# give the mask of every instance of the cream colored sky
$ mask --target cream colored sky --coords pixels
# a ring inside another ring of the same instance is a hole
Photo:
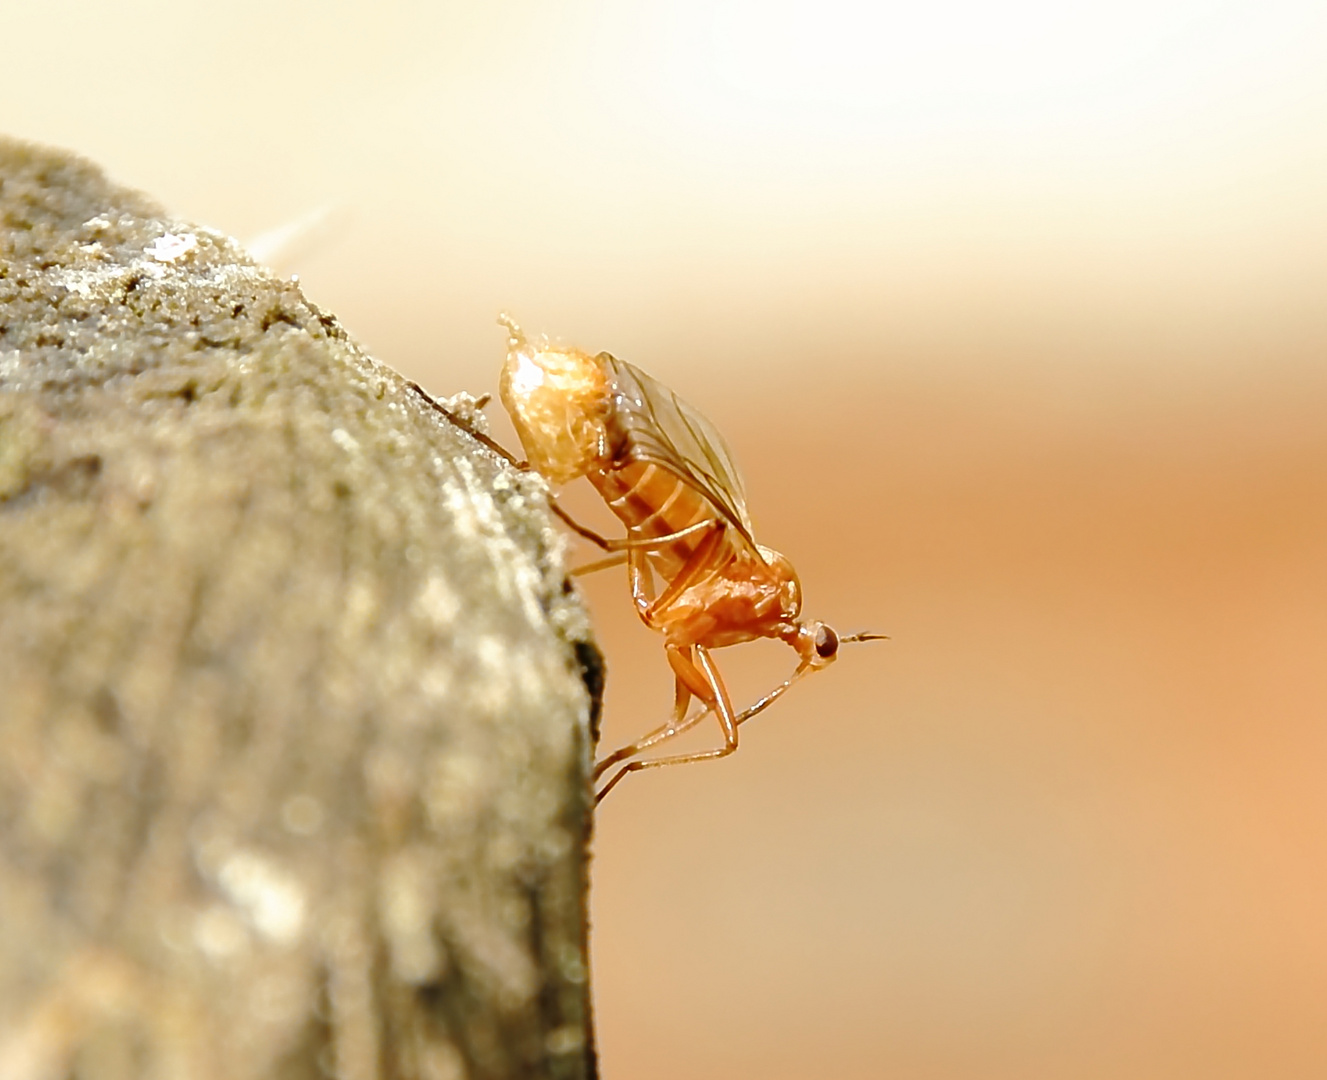
[[[341,211],[334,232],[295,265],[312,293],[388,361],[449,384],[448,370],[473,384],[501,344],[491,319],[499,309],[591,348],[611,346],[671,380],[799,362],[812,350],[861,375],[896,358],[1007,365],[1014,356],[1063,366],[1239,363],[1210,351],[1270,325],[1326,335],[1327,225],[1327,9],[1316,3],[1108,3],[762,4],[732,3],[613,4],[79,3],[21,5],[7,16],[7,54],[0,123],[7,132],[79,149],[189,217],[247,237],[329,202]]]

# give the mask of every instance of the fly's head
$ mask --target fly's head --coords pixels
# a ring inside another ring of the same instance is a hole
[[[800,658],[802,668],[816,670],[826,667],[837,657],[840,641],[839,637],[832,627],[818,620],[804,620],[796,623],[783,639],[797,651]]]
[[[784,639],[797,650],[800,658],[799,672],[818,670],[828,666],[837,657],[841,643],[888,640],[888,635],[865,631],[840,636],[829,624],[814,620],[805,620],[796,624]]]
[[[553,483],[562,484],[585,474],[602,452],[609,401],[609,387],[604,367],[593,357],[576,350],[556,348],[543,341],[529,342],[515,323],[504,315],[499,320],[509,330],[508,355],[500,377],[499,396],[513,423],[531,466]]]
[[[800,583],[790,562],[780,553],[758,545],[760,553],[780,583],[781,615],[773,634],[793,648],[800,657],[799,673],[822,669],[835,661],[842,643],[888,639],[886,635],[869,632],[862,632],[841,636],[830,626],[823,621],[800,618],[802,600]]]

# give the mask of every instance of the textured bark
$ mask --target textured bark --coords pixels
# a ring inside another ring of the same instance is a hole
[[[366,357],[333,320],[219,234],[177,222],[70,156],[0,140],[0,1076],[10,1080],[584,1077],[592,1074],[584,913],[590,800],[587,778],[600,669],[581,608],[568,591],[540,480],[513,471],[396,374]]]

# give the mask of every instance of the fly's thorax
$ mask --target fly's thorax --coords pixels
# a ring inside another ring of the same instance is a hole
[[[649,614],[649,604],[640,610],[647,623],[662,631],[676,644],[700,644],[716,648],[762,638],[786,639],[797,631],[796,613],[800,606],[800,590],[789,562],[777,553],[761,547],[759,557],[747,547],[731,553],[696,582],[676,596],[666,609]]]
[[[510,322],[511,335],[507,359],[500,376],[499,397],[510,416],[531,466],[553,483],[564,483],[584,475],[594,464],[605,441],[605,418],[608,410],[609,394],[606,373],[596,358],[575,350],[553,348],[545,344],[528,342]]]
[[[796,622],[800,614],[802,603],[802,595],[800,583],[795,570],[789,560],[779,552],[761,545],[755,545],[769,569],[769,573],[778,584],[780,613],[783,620],[792,623]]]
[[[836,658],[840,639],[835,631],[826,624],[817,620],[802,620],[800,616],[802,601],[801,587],[795,571],[788,559],[778,552],[757,544],[759,551],[780,587],[781,616],[777,629],[768,636],[777,636],[795,649],[806,667],[816,669],[826,666]]]

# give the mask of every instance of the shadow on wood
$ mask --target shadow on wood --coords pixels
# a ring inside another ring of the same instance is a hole
[[[70,156],[0,140],[0,1075],[9,1080],[415,1078],[584,1077],[593,1075],[584,915],[592,721],[602,671],[579,603],[568,591],[540,479],[514,472],[348,339],[336,322],[217,233],[164,219],[159,209]]]

